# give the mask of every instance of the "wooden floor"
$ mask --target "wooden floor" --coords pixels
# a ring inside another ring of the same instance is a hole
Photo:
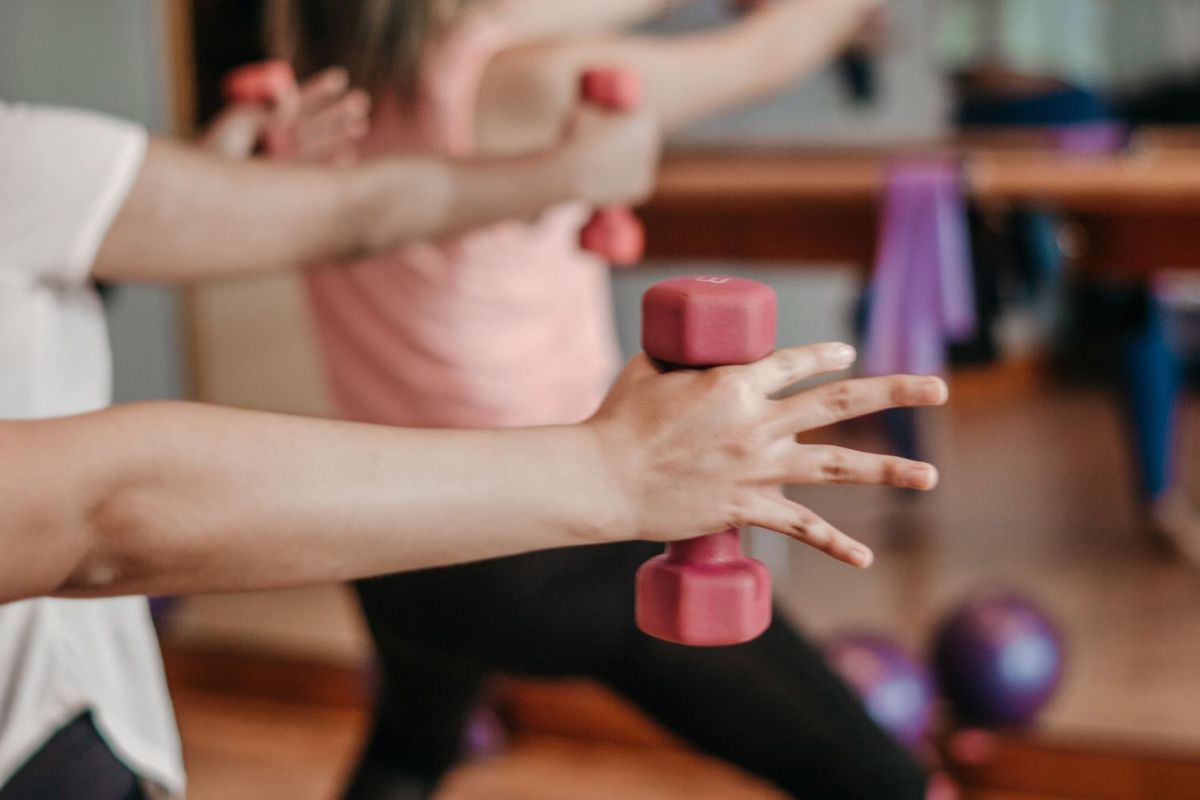
[[[939,617],[971,588],[988,585],[1013,586],[1037,598],[1060,624],[1067,641],[1068,665],[1061,693],[1041,719],[1042,731],[1073,741],[1129,742],[1200,754],[1200,568],[1167,558],[1144,532],[1135,503],[1118,408],[1103,392],[1043,388],[968,399],[929,420],[930,457],[941,466],[942,484],[936,493],[900,503],[881,489],[803,490],[798,497],[879,549],[876,567],[866,572],[852,571],[800,548],[791,548],[783,581],[784,598],[792,615],[816,636],[863,625],[889,631],[917,650],[924,649]],[[1200,418],[1195,402],[1187,409],[1182,463],[1190,466],[1194,498],[1199,498]],[[860,442],[869,448],[874,440],[866,435]]]
[[[330,800],[338,796],[344,773],[353,760],[366,717],[366,710],[274,700],[254,700],[243,696],[185,689],[177,680],[171,685],[189,773],[189,800]]]
[[[189,768],[189,800],[335,800],[367,719],[364,711],[271,701],[249,701],[220,694],[176,689],[175,695]],[[519,738],[508,753],[465,765],[453,773],[439,793],[438,800],[728,800],[787,800],[780,792],[721,763],[678,749],[585,741],[568,737],[532,735]],[[976,800],[1063,800],[1058,796],[979,788],[967,796]]]
[[[1200,571],[1165,559],[1141,534],[1121,445],[1119,419],[1107,396],[1095,391],[1070,391],[1039,386],[1036,390],[972,393],[930,422],[928,440],[945,478],[938,494],[912,502],[872,490],[803,491],[799,496],[838,524],[880,548],[877,567],[859,574],[797,548],[775,559],[784,601],[798,621],[818,636],[847,626],[889,629],[913,647],[921,647],[937,616],[969,587],[998,582],[1027,589],[1049,608],[1068,636],[1068,678],[1031,741],[1052,743],[1050,750],[1017,742],[996,770],[981,776],[974,796],[986,800],[1191,800],[1200,794]],[[226,693],[222,685],[168,658],[195,800],[288,798],[292,800],[327,800],[336,796],[362,735],[366,712],[351,689],[296,702],[275,685],[258,697]],[[768,800],[779,794],[731,769],[655,739],[597,742],[534,721],[508,754],[464,767],[449,779],[441,797],[551,800],[712,798]],[[568,698],[535,695],[534,703],[579,715]],[[865,429],[847,434],[851,442],[878,445]],[[1192,435],[1185,463],[1200,463]]]

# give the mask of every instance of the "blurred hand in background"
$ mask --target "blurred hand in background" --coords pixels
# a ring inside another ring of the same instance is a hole
[[[281,160],[332,163],[340,165],[352,164],[356,158],[356,143],[368,132],[371,103],[368,93],[350,87],[347,72],[340,67],[330,67],[300,84],[295,82],[278,92],[267,102],[233,101],[210,125],[201,138],[202,145],[211,152],[232,159],[246,159],[259,152]]]

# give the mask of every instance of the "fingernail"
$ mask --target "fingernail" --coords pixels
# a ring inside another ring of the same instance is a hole
[[[853,346],[842,343],[834,345],[831,349],[831,356],[836,363],[847,366],[854,363],[857,358],[857,351]]]
[[[932,466],[923,464],[910,467],[907,472],[906,479],[909,487],[919,489],[933,486],[936,482],[937,478],[936,470]]]
[[[931,378],[922,382],[921,387],[921,393],[923,398],[927,401],[933,403],[944,402],[947,398],[948,394],[948,390],[945,384],[941,379],[935,378]]]
[[[855,545],[851,551],[851,558],[854,565],[859,568],[865,568],[870,567],[874,560],[874,556],[871,550],[861,545]]]

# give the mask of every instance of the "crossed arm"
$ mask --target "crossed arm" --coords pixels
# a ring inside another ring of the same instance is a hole
[[[577,110],[567,141],[518,157],[456,161],[427,157],[392,158],[346,168],[226,160],[185,145],[153,140],[129,197],[108,232],[91,272],[100,279],[158,282],[183,282],[241,274],[295,269],[296,265],[384,250],[410,241],[440,237],[503,219],[531,216],[555,204],[581,198],[600,204],[644,197],[650,190],[659,151],[658,128],[647,114],[613,115],[585,108]]]

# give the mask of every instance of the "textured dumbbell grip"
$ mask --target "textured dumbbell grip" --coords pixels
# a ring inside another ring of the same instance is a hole
[[[672,543],[667,546],[665,556],[668,561],[691,564],[699,562],[712,563],[735,561],[743,557],[740,546],[740,535],[738,529],[728,529],[717,533]]]
[[[645,244],[645,232],[641,221],[627,208],[616,206],[597,210],[581,232],[580,243],[582,248],[599,256],[614,266],[630,267],[642,260]],[[641,88],[634,73],[618,68],[600,68],[587,71],[581,78],[580,89],[584,100],[614,111],[628,111],[641,104]]]

